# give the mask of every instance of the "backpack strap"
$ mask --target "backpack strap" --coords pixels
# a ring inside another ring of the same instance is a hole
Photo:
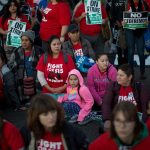
[[[48,53],[46,51],[44,54],[44,65],[46,65],[48,57]]]
[[[68,62],[68,58],[67,54],[63,52],[63,58],[66,65]]]

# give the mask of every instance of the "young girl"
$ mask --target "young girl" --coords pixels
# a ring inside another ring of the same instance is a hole
[[[95,106],[101,106],[103,98],[105,94],[106,89],[110,81],[115,81],[116,79],[117,71],[115,67],[111,64],[109,62],[108,55],[106,53],[103,53],[96,55],[96,64],[94,65],[89,69],[87,77],[87,81],[88,87],[90,91],[93,96],[96,103],[95,102]]]
[[[69,72],[69,73],[67,81],[67,95],[66,93],[63,97],[59,97],[58,100],[61,104],[62,103],[67,116],[70,118],[70,122],[74,123],[77,122],[80,124],[83,124],[81,123],[90,112],[94,102],[93,98],[88,88],[84,85],[84,81],[83,78],[78,70],[74,69]]]

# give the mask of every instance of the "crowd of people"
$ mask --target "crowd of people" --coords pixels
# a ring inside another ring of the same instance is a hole
[[[0,88],[0,109],[5,109],[10,107],[15,111],[27,111],[27,122],[19,131],[15,126],[0,115],[0,149],[4,150],[13,149],[11,150],[36,149],[71,150],[96,150],[100,149],[139,150],[147,149],[150,138],[150,95],[145,86],[140,80],[146,79],[145,75],[144,36],[147,28],[124,28],[125,23],[123,17],[124,11],[137,13],[149,12],[150,2],[147,0],[105,0],[100,3],[100,9],[102,16],[102,24],[88,24],[86,18],[87,15],[85,7],[86,5],[84,0],[79,1],[55,0],[42,0],[38,1],[34,0],[9,0],[5,3],[0,3],[3,7],[0,11]],[[77,127],[73,126],[72,124],[84,125],[92,120],[93,112],[99,112],[102,120],[99,120],[100,127],[102,132],[98,138],[91,143],[85,133]],[[11,45],[6,41],[11,40],[12,32],[11,21],[25,23],[25,30],[20,35],[20,46]],[[134,53],[136,49],[139,56],[140,66],[140,78],[137,82],[134,79],[135,72],[134,67]],[[114,54],[118,54],[118,64],[116,67],[112,59]],[[148,15],[145,24],[149,25]]]

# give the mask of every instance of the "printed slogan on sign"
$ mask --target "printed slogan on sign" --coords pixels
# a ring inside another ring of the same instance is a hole
[[[148,12],[124,12],[123,14],[124,28],[132,29],[143,28],[147,28],[148,26]]]
[[[86,23],[89,24],[102,24],[102,20],[101,5],[101,1],[99,0],[85,0],[84,3],[85,1],[85,5],[86,19]]]
[[[9,20],[9,26],[8,31],[9,31],[7,35],[6,44],[8,46],[18,47],[21,46],[21,41],[20,37],[23,31],[24,33],[26,28],[26,24],[27,23],[18,21],[14,20],[16,21],[12,20]]]

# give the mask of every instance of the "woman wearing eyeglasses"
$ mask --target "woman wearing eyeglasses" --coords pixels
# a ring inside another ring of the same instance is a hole
[[[150,135],[149,137],[148,131],[144,123],[142,123],[139,119],[136,106],[132,103],[128,101],[124,101],[117,104],[113,111],[111,119],[111,125],[110,132],[107,132],[98,138],[93,142],[91,144],[89,147],[89,150],[102,150],[104,149],[109,150],[107,149],[116,150],[144,150],[148,149],[150,140]]]

